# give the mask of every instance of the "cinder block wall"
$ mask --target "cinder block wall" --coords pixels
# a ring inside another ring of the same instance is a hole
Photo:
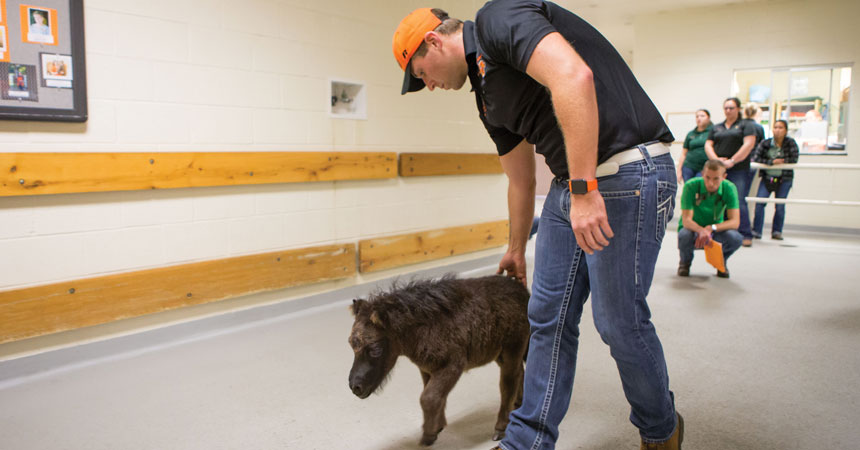
[[[391,56],[391,35],[399,19],[419,4],[415,2],[328,0],[313,2],[261,0],[240,1],[200,0],[86,0],[85,11],[90,120],[85,124],[0,121],[0,152],[298,151],[495,152],[479,120],[469,90],[399,95],[402,73]],[[502,175],[376,181],[337,182],[0,198],[0,289],[4,290],[84,277],[289,248],[356,241],[363,238],[507,218],[506,181]],[[368,97],[367,120],[335,120],[328,115],[329,77],[366,82]],[[451,13],[470,18],[481,2],[441,2]]]

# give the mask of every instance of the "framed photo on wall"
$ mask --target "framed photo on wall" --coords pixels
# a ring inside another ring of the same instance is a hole
[[[0,0],[0,120],[28,120],[85,122],[87,118],[87,106],[83,0]]]

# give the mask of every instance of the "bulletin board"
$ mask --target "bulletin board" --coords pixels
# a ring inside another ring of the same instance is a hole
[[[0,119],[85,122],[87,118],[87,104],[85,70],[85,54],[83,12],[83,0],[0,0]]]

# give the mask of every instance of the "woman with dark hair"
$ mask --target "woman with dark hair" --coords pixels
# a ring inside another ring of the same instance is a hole
[[[702,169],[708,157],[705,151],[705,143],[712,127],[709,110],[704,109],[699,109],[696,113],[696,127],[688,133],[685,139],[681,156],[677,165],[678,169],[678,181],[681,185],[691,178],[701,176]]]
[[[749,190],[750,155],[755,146],[756,138],[755,129],[750,122],[741,118],[741,101],[736,98],[727,98],[724,103],[725,121],[716,125],[712,128],[705,145],[705,150],[709,158],[721,160],[727,169],[727,179],[736,185],[740,206],[740,224],[738,230],[743,237],[742,245],[748,247],[752,245],[752,235],[746,198]]]
[[[794,139],[787,136],[788,125],[786,120],[777,120],[773,126],[773,138],[764,140],[757,148],[753,160],[768,165],[797,163],[799,152],[798,145]],[[794,173],[792,169],[760,169],[761,182],[758,189],[757,197],[766,198],[773,192],[776,199],[786,199],[792,186]],[[783,240],[782,233],[785,215],[785,205],[777,203],[775,207],[772,226],[772,240]],[[755,209],[755,216],[752,234],[756,238],[761,238],[763,229],[765,207],[765,203],[757,203]]]

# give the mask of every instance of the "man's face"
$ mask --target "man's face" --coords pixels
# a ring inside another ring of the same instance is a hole
[[[437,88],[458,90],[463,86],[467,78],[468,70],[465,60],[459,61],[456,53],[449,48],[453,43],[449,40],[428,40],[428,52],[423,56],[414,56],[411,60],[410,69],[415,77],[422,79],[429,90],[433,91]]]
[[[709,193],[715,193],[719,188],[720,184],[725,177],[726,173],[725,169],[719,169],[715,170],[709,169],[704,169],[702,173],[702,177],[704,181],[706,188]]]

